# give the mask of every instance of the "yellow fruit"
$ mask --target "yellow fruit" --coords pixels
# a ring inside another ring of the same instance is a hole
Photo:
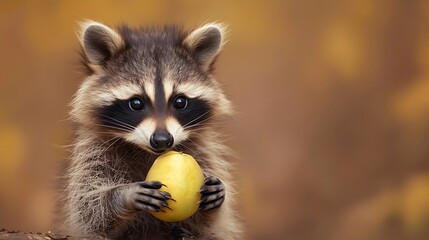
[[[201,169],[195,159],[190,155],[173,151],[170,151],[161,155],[156,159],[148,173],[145,181],[160,181],[168,187],[163,186],[160,190],[169,192],[174,200],[168,200],[167,203],[173,210],[166,208],[161,208],[166,212],[151,212],[151,214],[157,218],[166,222],[175,222],[183,220],[193,215],[198,210],[198,202],[201,198],[199,191],[204,182],[204,176]]]

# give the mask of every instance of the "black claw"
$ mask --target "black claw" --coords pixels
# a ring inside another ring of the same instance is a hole
[[[166,192],[159,191],[154,189],[143,189],[139,191],[141,192],[137,192],[137,194],[151,198],[153,198],[159,200],[168,200],[169,194]]]
[[[163,186],[167,186],[163,184],[159,181],[144,181],[140,183],[141,186],[145,188],[152,189],[159,189]]]
[[[173,210],[166,202],[163,202],[161,203],[162,207],[169,208],[167,209]]]
[[[171,194],[167,192],[161,192],[161,196],[162,194],[165,200],[171,199]]]
[[[133,199],[134,203],[134,208],[138,211],[144,210],[148,211],[159,212],[165,212],[165,208],[172,210],[166,201],[172,199],[171,194],[167,192],[158,190],[164,185],[159,181],[145,181],[137,183],[139,187],[135,188],[135,194]]]

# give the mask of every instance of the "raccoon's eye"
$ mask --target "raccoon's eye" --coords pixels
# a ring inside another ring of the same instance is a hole
[[[187,98],[183,96],[180,96],[178,97],[174,100],[173,107],[180,110],[186,108],[186,107],[188,103],[188,102]]]
[[[136,97],[129,100],[129,106],[132,110],[137,111],[143,110],[144,106],[144,103],[142,99],[138,97]]]

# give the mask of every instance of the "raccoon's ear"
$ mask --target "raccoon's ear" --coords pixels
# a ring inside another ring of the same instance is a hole
[[[92,68],[99,66],[104,66],[108,60],[115,56],[115,54],[119,52],[125,46],[123,38],[114,30],[110,28],[103,24],[97,22],[91,21],[86,21],[81,24],[81,28],[80,41],[83,48],[84,53],[86,57],[89,62],[89,66]]]
[[[209,70],[214,62],[218,54],[221,50],[225,42],[226,28],[223,24],[215,23],[210,23],[196,29],[186,36],[182,43],[191,51],[191,53],[197,60],[200,63],[204,70]]]

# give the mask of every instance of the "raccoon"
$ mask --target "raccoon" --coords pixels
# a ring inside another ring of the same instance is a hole
[[[81,26],[80,40],[82,47],[82,61],[89,73],[72,99],[70,117],[74,126],[74,139],[70,164],[65,175],[67,179],[64,196],[65,228],[68,234],[76,236],[99,236],[116,239],[242,239],[242,227],[234,207],[235,197],[231,164],[224,158],[229,152],[218,129],[224,118],[232,114],[232,105],[213,76],[213,65],[225,42],[225,26],[218,23],[209,23],[188,32],[177,26],[171,26],[135,29],[125,26],[114,28],[92,21],[85,21]],[[163,222],[151,216],[150,211],[161,211],[168,206],[167,201],[172,198],[171,194],[159,190],[163,183],[156,181],[145,181],[146,174],[158,155],[169,150],[174,150],[187,153],[195,157],[206,178],[201,191],[202,196],[197,213],[189,219],[174,223]]]

